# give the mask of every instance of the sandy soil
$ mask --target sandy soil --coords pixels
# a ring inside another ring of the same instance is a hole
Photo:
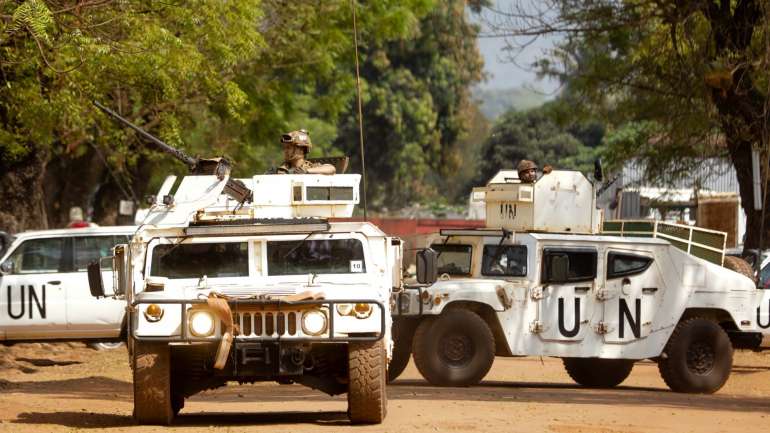
[[[631,375],[622,386],[611,390],[584,389],[572,383],[557,359],[524,358],[514,359],[499,358],[484,382],[477,387],[452,389],[427,386],[411,364],[400,379],[389,386],[389,415],[382,425],[351,428],[356,431],[425,432],[499,431],[504,432],[742,432],[761,431],[770,421],[770,355],[737,351],[733,375],[725,387],[715,395],[682,395],[668,391],[658,374],[656,365],[649,362],[638,363]],[[125,349],[99,353],[80,344],[24,344],[10,347],[0,346],[0,432],[71,432],[76,431],[145,432],[164,431],[273,432],[339,431],[348,427],[345,396],[331,397],[297,385],[262,384],[241,386],[235,385],[197,395],[190,399],[172,427],[142,427],[133,425],[130,374]]]

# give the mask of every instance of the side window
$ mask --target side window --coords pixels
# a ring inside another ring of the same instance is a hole
[[[617,278],[624,276],[632,275],[644,272],[651,264],[653,259],[646,257],[632,254],[611,252],[608,254],[607,279]]]
[[[543,257],[543,268],[542,283],[557,283],[576,282],[596,279],[597,269],[597,252],[594,250],[587,250],[545,249]]]
[[[522,245],[506,245],[502,246],[490,245],[485,245],[483,250],[482,269],[482,275],[489,276],[514,276],[519,277],[526,276],[527,272],[527,247]]]
[[[24,242],[14,252],[8,259],[13,262],[13,273],[18,274],[41,273],[54,273],[59,272],[62,264],[62,252],[63,238],[51,238],[47,239],[35,239]]]
[[[760,276],[762,287],[766,289],[770,288],[770,263],[764,266],[761,271]]]
[[[472,245],[444,244],[434,244],[430,247],[439,253],[437,266],[438,274],[459,275],[470,275],[471,269]]]
[[[109,235],[107,236],[100,236],[78,237],[73,238],[73,266],[75,271],[86,271],[89,263],[103,257],[112,255],[112,248],[119,243],[125,243],[125,236],[117,236]],[[110,268],[110,263],[106,259],[102,264],[102,268]]]

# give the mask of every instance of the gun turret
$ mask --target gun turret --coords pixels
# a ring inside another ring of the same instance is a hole
[[[205,158],[191,157],[184,152],[168,144],[137,126],[107,107],[97,101],[93,101],[94,105],[119,123],[135,131],[144,139],[155,146],[159,150],[171,155],[185,164],[193,175],[215,175],[220,179],[222,179],[230,174],[232,167],[231,163],[225,158]],[[243,182],[229,178],[223,192],[243,205],[246,202],[252,202],[253,198],[253,193]]]

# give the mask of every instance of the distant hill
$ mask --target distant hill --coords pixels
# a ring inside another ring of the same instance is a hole
[[[481,89],[477,88],[473,90],[473,98],[480,102],[480,110],[489,121],[493,121],[499,116],[512,108],[518,111],[522,111],[540,106],[550,98],[547,96],[528,89],[517,87],[518,88],[498,89]]]

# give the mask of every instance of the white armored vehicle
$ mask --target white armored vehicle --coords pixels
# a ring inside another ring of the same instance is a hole
[[[115,246],[113,264],[115,295],[125,297],[128,307],[128,346],[134,382],[134,418],[140,423],[168,424],[183,406],[185,398],[203,390],[223,386],[229,381],[299,383],[333,395],[348,393],[348,415],[352,423],[381,423],[387,413],[386,372],[392,350],[390,301],[393,288],[401,286],[401,240],[388,236],[368,222],[330,222],[329,218],[350,217],[358,201],[360,174],[335,174],[337,167],[303,160],[311,145],[307,131],[301,130],[282,135],[287,168],[282,166],[284,174],[259,175],[244,179],[230,179],[230,163],[224,158],[207,159],[193,158],[152,136],[96,101],[97,107],[159,148],[185,163],[197,175],[184,177],[177,186],[175,175],[167,178],[144,220],[129,244]],[[93,296],[105,296],[99,262],[87,267]],[[343,173],[348,158],[337,158]]]
[[[495,356],[561,356],[568,374],[579,384],[592,387],[618,386],[631,372],[635,360],[656,359],[663,379],[672,390],[682,392],[712,393],[720,389],[730,375],[734,347],[752,345],[770,326],[770,292],[757,289],[752,278],[721,266],[735,263],[736,258],[724,258],[724,233],[655,222],[605,223],[595,205],[595,187],[578,171],[552,171],[533,183],[521,183],[515,173],[503,172],[485,187],[474,189],[473,199],[486,202],[487,228],[443,231],[427,243],[438,253],[438,279],[420,278],[424,284],[412,286],[395,296],[394,321],[395,354],[389,378],[394,379],[403,369],[412,351],[417,369],[434,385],[464,386],[476,384],[487,374]]]
[[[348,393],[348,414],[353,423],[381,423],[386,413],[386,370],[391,348],[389,299],[393,287],[400,285],[401,240],[388,237],[372,224],[364,222],[328,222],[329,217],[349,217],[358,199],[359,174],[337,175],[259,175],[239,181],[253,193],[252,203],[241,203],[226,195],[227,176],[186,176],[171,195],[176,178],[168,177],[151,209],[129,244],[116,246],[114,259],[115,293],[126,298],[129,310],[128,341],[134,381],[134,416],[139,423],[168,423],[182,407],[185,398],[200,391],[225,385],[228,381],[298,383],[332,394]],[[102,296],[97,265],[89,268],[94,294]]]

